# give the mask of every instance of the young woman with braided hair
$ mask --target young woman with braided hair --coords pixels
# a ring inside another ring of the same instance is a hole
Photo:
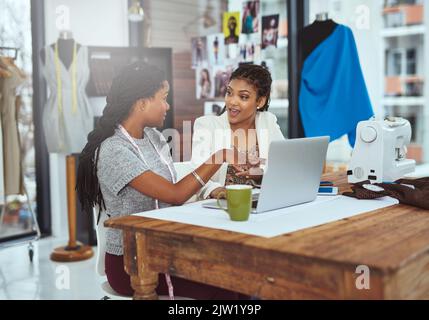
[[[156,127],[162,127],[169,107],[166,99],[170,88],[163,73],[157,68],[142,62],[137,62],[124,68],[113,81],[107,100],[107,105],[96,127],[88,136],[88,141],[80,156],[77,181],[77,192],[84,211],[90,214],[96,205],[109,216],[121,216],[184,203],[198,191],[220,167],[223,161],[234,162],[238,160],[236,151],[223,149],[210,156],[208,160],[179,182],[176,183],[176,175],[168,144]],[[132,295],[133,290],[130,284],[130,278],[124,270],[122,234],[120,230],[108,229],[106,233],[106,251],[105,268],[109,283],[114,290],[121,294]],[[198,299],[232,299],[240,297],[235,293],[177,278],[172,279],[175,294]],[[168,292],[164,277],[159,278],[158,295]]]
[[[265,67],[251,64],[244,64],[234,71],[229,80],[225,97],[225,107],[223,113],[219,116],[208,115],[195,120],[192,147],[192,163],[195,168],[205,161],[205,157],[224,148],[233,148],[239,150],[247,160],[243,165],[224,165],[202,189],[198,195],[202,198],[216,198],[219,193],[223,191],[223,186],[231,184],[246,184],[257,186],[261,183],[265,161],[268,156],[268,152],[271,141],[285,139],[279,127],[276,116],[268,111],[269,107],[272,79],[270,73]]]

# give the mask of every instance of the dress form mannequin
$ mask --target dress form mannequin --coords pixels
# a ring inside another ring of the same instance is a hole
[[[325,21],[329,20],[329,14],[326,12],[320,12],[322,13],[318,13],[316,16],[316,21]]]
[[[76,180],[76,158],[72,155],[66,155],[66,162],[67,197],[69,238],[68,245],[54,249],[54,250],[51,254],[51,260],[61,262],[70,262],[84,260],[91,258],[94,255],[91,247],[84,245],[76,240],[76,194],[75,190]],[[70,70],[76,66],[72,66],[76,61],[76,54],[82,46],[74,40],[71,31],[61,31],[58,40],[50,46],[66,70]],[[40,54],[44,64],[46,64],[47,52],[43,48]],[[61,107],[62,109],[64,101],[60,101]]]
[[[67,69],[69,68],[72,62],[73,56],[73,48],[75,41],[73,38],[73,35],[71,31],[64,30],[59,32],[59,36],[57,42],[50,45],[54,50],[57,43],[58,45],[58,49],[59,57],[62,62]],[[40,51],[40,55],[43,63],[47,62],[46,61],[46,53],[44,48]],[[78,52],[81,46],[79,43],[76,43],[76,48]]]
[[[79,44],[74,40],[70,31],[61,31],[58,40],[43,49],[40,54],[42,62],[42,68],[50,93],[45,105],[42,116],[46,142],[49,153],[71,154],[80,153],[86,143],[88,134],[93,128],[93,111],[86,92],[86,87],[89,81],[90,73],[88,59],[88,47]]]

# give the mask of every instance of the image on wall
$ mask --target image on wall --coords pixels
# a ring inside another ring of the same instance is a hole
[[[225,12],[223,15],[223,24],[224,42],[226,45],[238,43],[239,39],[239,34],[241,29],[240,26],[240,12]]]
[[[260,5],[259,0],[257,1],[253,1],[243,2],[243,8],[242,13],[243,11],[242,22],[242,33],[244,34],[248,34],[257,33],[259,30],[259,17]]]
[[[214,91],[215,98],[224,98],[226,94],[228,83],[234,68],[234,67],[230,65],[231,66],[223,66],[215,67],[213,71],[214,75],[214,79],[215,93]]]
[[[253,42],[245,42],[247,43],[242,43],[239,45],[240,55],[240,62],[254,62],[259,60],[260,54],[260,45],[256,44]]]
[[[208,102],[205,102],[204,107],[204,115],[212,115],[219,116],[223,110],[225,105],[225,102],[223,101],[212,101]]]
[[[263,16],[262,19],[262,43],[261,45],[263,50],[269,46],[273,46],[277,47],[278,34],[279,30],[279,15],[277,14],[278,15]]]
[[[191,39],[192,49],[192,67],[195,68],[205,63],[207,63],[207,38],[205,37],[196,37]]]
[[[240,56],[240,52],[239,43],[235,43],[237,44],[232,44],[225,46],[225,60],[224,65],[227,64],[233,64],[237,62],[236,60],[239,60]]]
[[[207,36],[208,56],[209,63],[212,65],[219,65],[223,64],[225,56],[225,47],[223,39],[223,34],[219,33],[220,34],[215,34]]]
[[[213,98],[214,96],[214,87],[212,79],[212,75],[209,67],[198,67],[196,70],[196,98],[199,99],[206,99]]]

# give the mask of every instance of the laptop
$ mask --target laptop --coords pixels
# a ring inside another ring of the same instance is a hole
[[[260,192],[253,195],[252,204],[252,213],[262,213],[301,204],[314,201],[317,197],[330,137],[318,137],[316,138],[294,139],[290,140],[274,141],[270,144],[268,161],[262,181]],[[219,209],[216,201],[204,203],[204,208]],[[226,207],[226,200],[221,200],[223,206]]]

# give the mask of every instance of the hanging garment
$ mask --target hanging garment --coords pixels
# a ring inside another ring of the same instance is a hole
[[[2,122],[0,118],[0,204],[2,204],[5,195],[4,184],[4,168],[3,149],[3,131]],[[0,106],[2,105],[3,79],[2,75],[1,77],[0,75]]]
[[[23,194],[23,179],[21,167],[21,153],[19,136],[17,122],[16,101],[17,97],[16,92],[18,87],[26,81],[21,75],[20,70],[13,66],[9,66],[8,70],[11,76],[2,78],[0,88],[1,92],[0,109],[1,116],[2,138],[3,173],[4,193],[6,195],[12,195]]]
[[[330,136],[332,141],[338,139],[347,133],[351,147],[355,144],[357,124],[361,121],[370,119],[374,115],[361,68],[353,34],[350,28],[336,24],[332,20],[325,22],[319,22],[315,27],[322,27],[315,40],[316,45],[308,45],[303,49],[304,53],[300,84],[299,109],[302,123],[306,137],[325,136]],[[303,41],[313,41],[304,37]]]
[[[58,54],[58,46],[56,43],[53,49],[51,46],[45,47],[45,64],[43,68],[44,75],[47,81],[49,89],[49,97],[43,112],[43,124],[47,146],[50,153],[59,153],[68,154],[81,152],[87,141],[87,135],[93,128],[93,114],[85,89],[89,79],[90,72],[88,64],[88,48],[82,45],[78,50],[75,42],[73,50],[73,59],[69,68],[65,67]]]

